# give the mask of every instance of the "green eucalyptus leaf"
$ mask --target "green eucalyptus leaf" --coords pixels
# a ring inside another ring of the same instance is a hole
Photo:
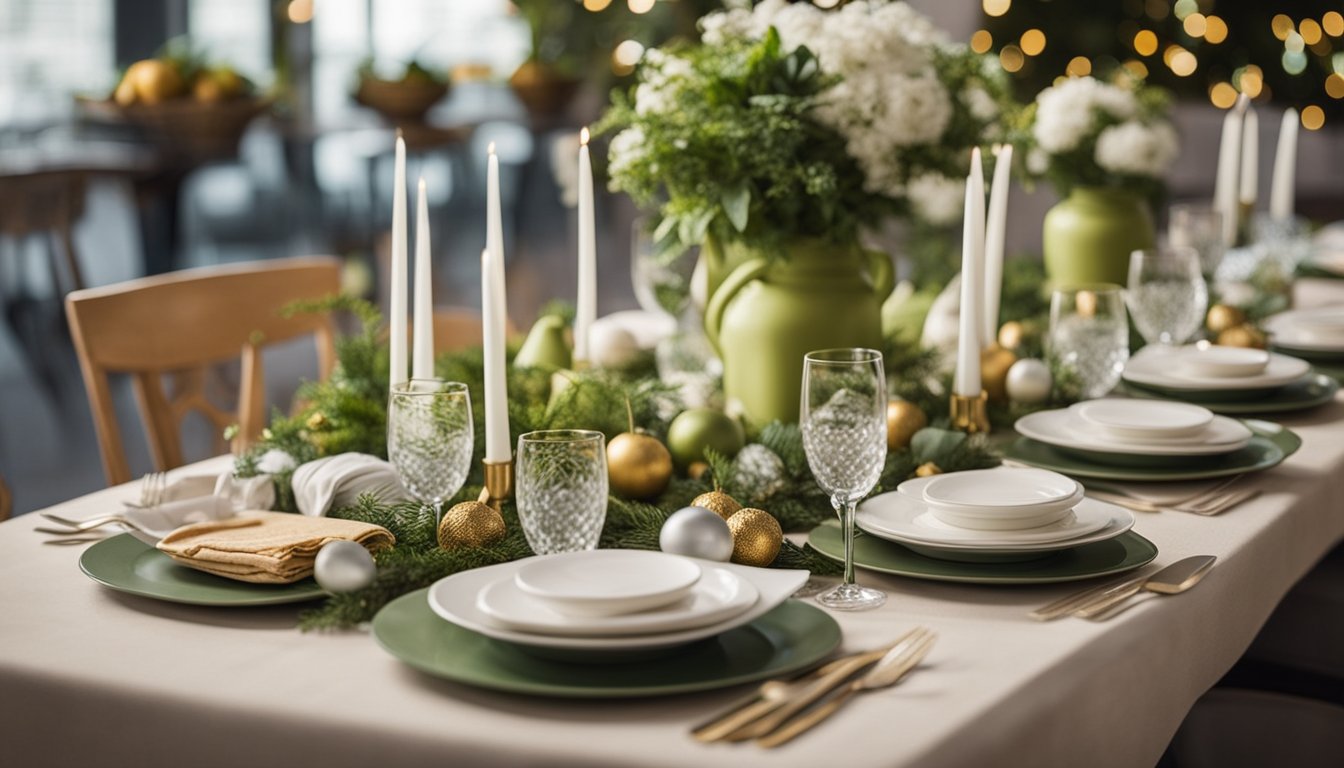
[[[949,454],[963,444],[967,438],[966,434],[959,431],[929,427],[919,431],[912,437],[910,446],[911,454],[917,463],[932,461],[939,457]]]
[[[751,189],[745,182],[725,191],[722,200],[723,209],[733,227],[739,232],[745,232],[748,223],[751,198]]]

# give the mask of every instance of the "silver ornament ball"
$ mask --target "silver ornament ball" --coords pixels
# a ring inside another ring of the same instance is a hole
[[[373,557],[365,547],[358,543],[351,541],[338,540],[327,543],[319,551],[315,559],[314,576],[319,585],[328,592],[337,593],[356,591],[369,585],[374,579],[376,568]]]
[[[1014,363],[1008,371],[1005,384],[1008,397],[1011,401],[1028,405],[1046,402],[1050,397],[1053,385],[1053,378],[1049,367],[1039,359],[1025,358]]]
[[[691,506],[680,509],[667,519],[660,532],[660,546],[663,552],[716,561],[727,562],[732,556],[734,545],[731,532],[726,521],[714,512],[702,507]]]
[[[744,491],[745,501],[755,504],[762,504],[785,486],[787,469],[782,459],[767,447],[760,444],[752,444],[744,447],[733,460],[734,479],[739,491]]]

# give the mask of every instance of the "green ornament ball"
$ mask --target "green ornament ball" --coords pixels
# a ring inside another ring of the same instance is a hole
[[[728,458],[734,457],[745,445],[745,435],[743,429],[737,421],[720,411],[708,408],[691,408],[676,416],[669,426],[666,443],[678,468],[684,469],[694,462],[706,460],[706,450],[711,448]]]

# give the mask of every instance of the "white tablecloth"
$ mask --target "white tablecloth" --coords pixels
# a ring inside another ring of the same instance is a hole
[[[411,765],[741,766],[745,765],[942,766],[1150,766],[1156,761],[1192,703],[1236,661],[1281,597],[1344,532],[1344,398],[1327,406],[1282,420],[1303,437],[1303,448],[1284,465],[1242,482],[1262,489],[1263,495],[1215,519],[1172,513],[1140,515],[1136,529],[1160,547],[1159,565],[1193,554],[1217,554],[1219,563],[1196,589],[1180,597],[1152,600],[1103,625],[1071,619],[1041,625],[1026,618],[1029,610],[1078,588],[1072,586],[994,588],[860,576],[889,590],[889,602],[879,611],[839,616],[846,650],[876,646],[918,623],[935,629],[941,638],[923,667],[896,689],[863,696],[821,729],[768,754],[749,745],[700,746],[686,736],[689,726],[742,693],[742,689],[658,699],[606,702],[546,700],[475,690],[417,674],[381,650],[365,632],[302,634],[295,629],[296,608],[206,609],[118,595],[82,577],[77,564],[81,547],[43,546],[35,514],[0,524],[0,765],[324,766]],[[135,492],[129,487],[95,493],[50,510],[74,518],[105,511]]]

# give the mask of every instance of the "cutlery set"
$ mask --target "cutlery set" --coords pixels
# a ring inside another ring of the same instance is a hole
[[[1051,621],[1071,615],[1096,621],[1104,621],[1117,615],[1142,600],[1156,596],[1178,594],[1189,589],[1199,582],[1216,561],[1216,556],[1189,556],[1146,576],[1131,577],[1070,595],[1031,612],[1028,616],[1039,621]]]
[[[899,682],[924,659],[936,640],[936,634],[919,626],[888,646],[840,658],[792,680],[772,680],[761,685],[754,694],[692,730],[692,736],[702,743],[755,741],[758,746],[772,748],[785,744],[827,719],[859,693],[893,686]]]

